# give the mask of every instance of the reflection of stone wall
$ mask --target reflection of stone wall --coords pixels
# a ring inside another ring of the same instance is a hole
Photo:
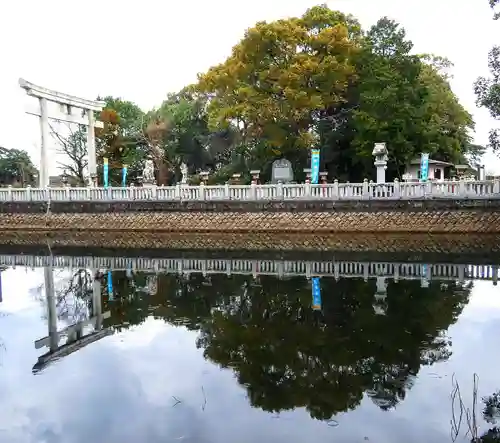
[[[452,258],[444,258],[444,254],[455,254],[461,263],[467,262],[466,256],[474,256],[474,262],[481,262],[481,257],[487,261],[498,256],[500,249],[500,234],[442,234],[438,235],[418,234],[404,234],[366,233],[354,235],[350,233],[340,233],[336,235],[304,233],[234,233],[229,236],[223,233],[193,233],[137,232],[132,235],[118,231],[56,231],[10,231],[0,232],[0,253],[28,253],[45,255],[49,252],[58,255],[84,255],[88,254],[103,255],[136,255],[170,257],[186,256],[191,251],[194,258],[201,255],[227,257],[234,256],[247,256],[250,252],[262,259],[264,253],[275,258],[283,257],[284,252],[288,258],[305,259],[305,254],[314,255],[319,259],[336,259],[350,255],[359,260],[370,259],[375,255],[388,254],[390,259],[421,261],[427,259],[431,261],[452,261]],[[148,251],[135,254],[137,250]]]
[[[402,232],[465,233],[469,232],[500,233],[500,200],[417,200],[413,201],[332,201],[242,202],[238,201],[224,202],[163,202],[159,201],[141,202],[51,202],[49,207],[43,202],[10,202],[0,205],[0,230],[16,229],[83,230],[120,230],[168,232],[280,232],[284,233],[299,232],[329,233],[334,232]]]

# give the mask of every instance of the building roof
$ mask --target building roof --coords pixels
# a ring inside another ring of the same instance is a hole
[[[454,166],[454,164],[452,163],[441,161],[437,160],[429,159],[428,163],[433,165],[450,166]],[[414,159],[409,163],[412,165],[420,165],[421,161],[420,159]]]

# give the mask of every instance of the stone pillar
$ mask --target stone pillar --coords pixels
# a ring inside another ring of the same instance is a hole
[[[40,110],[40,117],[41,139],[41,152],[40,165],[39,188],[45,188],[49,186],[48,156],[49,131],[48,114],[47,103],[47,99],[43,98],[39,98]]]
[[[50,342],[49,347],[51,352],[57,350],[59,342],[59,337],[57,331],[57,315],[55,295],[54,284],[53,270],[52,266],[45,266],[44,269],[44,282],[47,305],[48,333],[49,338]]]
[[[376,183],[386,183],[385,172],[387,168],[388,152],[385,143],[376,143],[374,148],[372,154],[375,158],[374,164],[376,168],[377,174],[377,178]]]
[[[88,157],[89,179],[89,184],[92,188],[97,186],[97,163],[96,158],[95,139],[95,135],[94,131],[95,125],[94,114],[92,110],[87,110],[88,121],[87,134],[87,149]]]

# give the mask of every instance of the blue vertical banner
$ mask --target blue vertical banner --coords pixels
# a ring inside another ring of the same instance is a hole
[[[428,180],[428,176],[429,158],[429,154],[427,153],[422,153],[421,155],[420,170],[420,177],[421,181],[425,181],[424,182]]]
[[[108,158],[103,158],[103,175],[104,187],[107,188],[109,183],[109,169]]]
[[[321,293],[320,283],[320,279],[319,277],[316,277],[312,278],[312,309],[315,310],[321,310],[322,306]]]
[[[314,149],[312,150],[311,151],[311,183],[314,184],[318,184],[319,180],[320,155],[320,150],[318,149]]]
[[[112,301],[113,299],[113,285],[112,276],[112,272],[113,271],[109,270],[107,275],[108,275],[107,281],[108,289],[108,297],[109,301]]]
[[[122,168],[122,187],[126,187],[126,182],[127,174],[128,170],[127,165],[124,164]]]

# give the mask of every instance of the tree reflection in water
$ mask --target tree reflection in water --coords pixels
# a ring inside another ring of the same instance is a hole
[[[254,277],[238,275],[149,275],[138,273],[129,276],[122,270],[113,273],[113,302],[104,297],[105,306],[112,314],[106,325],[119,329],[139,324],[152,315],[169,323],[200,331],[197,346],[204,349],[204,357],[225,368],[232,368],[240,384],[246,388],[251,404],[266,411],[278,412],[304,406],[315,419],[328,420],[338,413],[356,408],[366,393],[382,410],[390,409],[404,398],[421,366],[445,360],[450,356],[450,344],[445,334],[449,326],[456,321],[469,297],[471,285],[433,281],[428,288],[422,288],[419,281],[388,282],[385,315],[377,315],[374,305],[375,282],[358,279],[343,279],[323,278],[321,282],[323,304],[321,312],[311,310],[311,283],[304,277],[282,279],[266,276]]]
[[[500,443],[500,428],[496,426],[498,421],[500,417],[500,391],[498,391],[487,397],[483,398],[484,407],[483,412],[483,417],[485,421],[493,425],[495,425],[485,432],[482,436],[477,439],[477,442],[484,443]]]

